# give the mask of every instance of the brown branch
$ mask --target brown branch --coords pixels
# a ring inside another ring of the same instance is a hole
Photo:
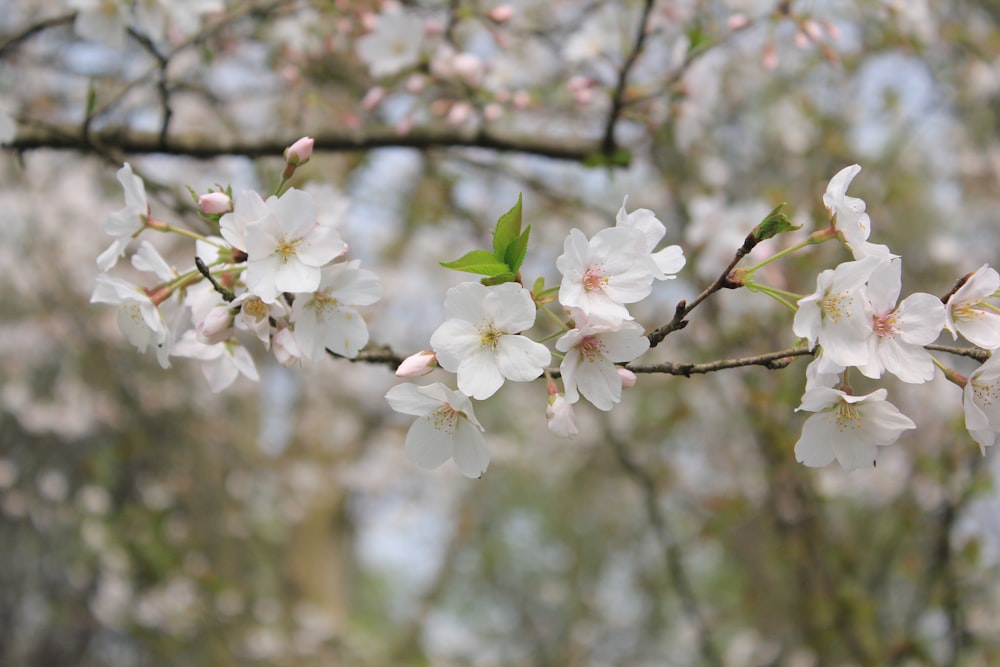
[[[222,139],[216,136],[191,135],[162,137],[159,133],[139,132],[116,128],[90,132],[87,138],[82,137],[79,128],[68,126],[42,126],[26,127],[22,125],[17,137],[2,148],[14,151],[49,149],[89,152],[96,146],[119,151],[125,154],[157,154],[180,155],[198,159],[209,159],[225,155],[237,155],[255,158],[281,155],[285,148],[298,139],[299,135],[262,140]],[[456,128],[429,128],[416,128],[406,135],[401,135],[391,128],[372,128],[360,132],[331,130],[314,136],[316,151],[355,152],[384,147],[407,147],[425,150],[440,148],[484,148],[504,152],[513,152],[543,156],[559,160],[582,161],[596,150],[590,142],[573,142],[565,139],[523,135],[497,135],[485,130],[463,130]]]
[[[621,113],[625,105],[625,93],[630,72],[642,52],[649,28],[649,19],[656,0],[646,0],[638,28],[633,48],[626,58],[620,69],[615,90],[612,96],[611,107],[606,124],[601,148],[601,152],[610,158],[615,151],[616,144],[614,136],[614,132]]]
[[[944,352],[960,356],[964,356],[973,359],[982,363],[989,359],[991,355],[989,351],[974,347],[958,347],[935,344],[924,345],[926,350]]]
[[[0,58],[6,57],[9,51],[16,49],[19,45],[33,36],[49,28],[68,24],[73,22],[76,16],[76,12],[53,17],[39,21],[29,26],[0,44]]]
[[[719,360],[711,362],[700,363],[678,362],[666,362],[650,365],[643,365],[627,364],[626,368],[636,373],[659,373],[689,377],[695,374],[705,374],[731,368],[751,366],[763,366],[769,369],[777,370],[788,366],[795,357],[814,355],[814,350],[806,348],[790,348],[754,356]]]

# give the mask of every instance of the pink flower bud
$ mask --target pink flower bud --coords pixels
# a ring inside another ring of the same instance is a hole
[[[507,22],[513,18],[515,11],[513,7],[509,5],[499,5],[487,12],[487,16],[496,23],[502,24]]]
[[[395,371],[396,376],[403,378],[413,378],[422,376],[428,374],[438,366],[435,353],[429,350],[424,350],[406,358]]]
[[[735,32],[743,29],[750,25],[751,21],[745,14],[736,13],[729,16],[727,20],[727,26],[729,30]]]
[[[454,57],[451,64],[454,72],[467,83],[472,86],[478,86],[483,74],[483,64],[480,58],[474,54],[470,53],[460,53]]]
[[[197,323],[196,328],[198,339],[202,342],[208,344],[215,344],[229,339],[233,333],[234,316],[228,305],[217,305],[210,310],[203,321]]]
[[[465,102],[458,102],[452,106],[447,115],[446,120],[449,124],[458,125],[464,123],[471,117],[472,111],[471,105]]]
[[[637,383],[637,377],[635,373],[627,369],[619,367],[617,371],[622,381],[622,388],[631,388]]]
[[[369,89],[363,97],[360,104],[361,108],[366,111],[370,111],[376,108],[386,96],[386,90],[378,85]]]
[[[232,200],[223,192],[210,192],[199,197],[198,202],[200,210],[206,214],[221,214],[233,211]]]
[[[285,162],[290,165],[298,166],[306,163],[310,159],[314,146],[314,139],[310,137],[302,137],[285,150],[284,155]]]
[[[483,114],[484,118],[488,121],[494,122],[501,118],[504,112],[503,108],[500,104],[494,103],[489,103],[484,107]]]

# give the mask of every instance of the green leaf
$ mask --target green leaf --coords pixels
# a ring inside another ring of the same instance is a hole
[[[488,276],[494,276],[511,271],[509,266],[496,258],[493,254],[485,250],[473,250],[457,260],[449,262],[440,262],[441,266],[445,268]]]
[[[617,148],[614,152],[609,155],[603,152],[599,151],[589,154],[584,158],[583,165],[587,167],[628,167],[631,163],[631,152],[623,148]]]
[[[510,270],[516,273],[519,269],[526,255],[531,226],[529,225],[521,234],[508,245],[504,259]]]
[[[769,213],[762,222],[757,225],[753,231],[753,237],[757,242],[769,239],[779,234],[799,229],[802,227],[793,225],[786,215],[780,211],[786,204],[782,203]]]
[[[494,256],[497,260],[504,261],[508,248],[521,234],[522,216],[522,196],[520,193],[518,200],[514,207],[501,216],[498,220],[493,239]]]
[[[506,272],[494,276],[481,279],[481,283],[488,286],[511,282],[516,282],[516,275],[511,272]]]

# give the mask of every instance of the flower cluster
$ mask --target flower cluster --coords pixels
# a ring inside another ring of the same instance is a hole
[[[798,460],[810,466],[823,466],[836,458],[845,469],[855,469],[875,464],[877,447],[894,443],[904,430],[916,428],[916,424],[886,400],[887,390],[879,389],[863,396],[853,396],[844,371],[853,366],[864,376],[878,380],[887,372],[908,383],[923,383],[933,379],[938,362],[924,347],[934,342],[945,328],[988,350],[1000,347],[1000,316],[988,302],[1000,286],[1000,275],[986,265],[967,278],[945,301],[927,293],[913,293],[901,301],[901,260],[885,246],[869,243],[870,221],[864,200],[845,195],[847,187],[861,167],[855,165],[843,169],[832,179],[822,200],[831,213],[831,227],[856,258],[819,273],[815,292],[798,300],[792,329],[811,346],[819,345],[819,354],[808,369],[806,391],[797,410],[812,412],[794,449]],[[989,362],[964,383],[967,426],[981,446],[991,445],[1000,426],[1000,411],[992,406],[996,392]],[[954,380],[958,375],[949,371],[946,375]]]
[[[360,262],[344,258],[348,248],[333,225],[321,222],[314,201],[308,193],[294,188],[283,189],[297,167],[308,162],[314,141],[305,137],[285,151],[286,167],[275,193],[264,200],[256,191],[244,190],[232,196],[230,190],[209,192],[198,197],[201,218],[216,229],[219,235],[200,235],[152,218],[143,182],[127,163],[117,174],[125,192],[125,208],[110,215],[104,229],[115,240],[97,259],[101,273],[90,301],[118,306],[120,329],[141,352],[154,345],[161,365],[167,368],[171,356],[198,359],[213,391],[222,391],[241,374],[256,381],[258,375],[252,358],[240,338],[258,339],[285,366],[322,357],[327,350],[352,359],[369,340],[367,325],[356,308],[377,302],[383,293],[375,273],[360,268]],[[159,282],[146,288],[107,273],[127,251],[131,240],[145,230],[178,233],[195,239],[196,266],[180,272],[170,266],[150,242],[143,240],[130,260],[135,269],[155,275]]]
[[[523,382],[539,378],[551,362],[552,351],[522,333],[534,327],[537,311],[556,298],[569,318],[555,344],[562,357],[559,369],[565,392],[561,392],[549,378],[548,427],[560,437],[577,433],[573,406],[582,396],[605,412],[621,400],[623,386],[634,384],[635,375],[618,366],[643,354],[651,345],[641,326],[635,323],[626,306],[650,295],[653,281],[669,278],[684,266],[684,254],[677,245],[655,250],[667,229],[647,208],[628,213],[623,203],[615,225],[589,239],[578,229],[571,230],[556,265],[563,277],[560,286],[546,289],[540,279],[531,292],[521,284],[518,270],[526,249],[529,229],[521,230],[521,201],[497,223],[493,251],[474,251],[445,267],[487,275],[482,283],[466,282],[449,289],[445,301],[446,319],[430,337],[431,349],[409,357],[396,372],[403,377],[417,377],[439,367],[457,375],[458,393],[439,383],[423,387],[408,383],[397,386],[386,395],[392,408],[419,417],[407,434],[406,451],[414,462],[433,468],[452,457],[465,476],[479,477],[490,461],[470,399],[483,400],[493,396],[506,381]]]

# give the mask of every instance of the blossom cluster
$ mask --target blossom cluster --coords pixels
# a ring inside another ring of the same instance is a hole
[[[383,291],[375,274],[345,257],[348,247],[333,224],[321,220],[311,195],[295,188],[284,189],[297,167],[308,162],[314,141],[304,137],[285,151],[285,170],[275,193],[265,199],[254,190],[208,192],[198,198],[201,217],[217,232],[204,235],[177,228],[153,218],[143,182],[128,163],[117,173],[125,193],[125,207],[109,216],[104,229],[114,240],[97,260],[101,272],[90,301],[117,305],[120,329],[141,352],[154,346],[160,366],[168,367],[172,356],[198,359],[211,388],[217,392],[229,386],[240,374],[257,381],[258,377],[254,362],[241,339],[257,339],[285,366],[322,357],[327,351],[353,359],[369,340],[368,328],[358,309],[380,300]],[[195,239],[196,266],[180,272],[166,262],[150,241],[142,239],[131,259],[133,268],[153,275],[160,282],[144,287],[109,272],[127,252],[132,240],[146,230],[177,233]]]
[[[819,345],[819,354],[807,370],[806,390],[798,410],[812,412],[794,449],[798,460],[810,466],[824,466],[835,459],[847,470],[874,465],[878,447],[893,444],[903,431],[916,428],[916,424],[886,400],[888,391],[883,387],[862,396],[853,395],[844,371],[852,367],[868,378],[880,379],[886,372],[907,383],[924,383],[934,378],[936,365],[945,371],[946,376],[964,385],[966,423],[972,435],[982,448],[993,444],[1000,427],[996,363],[991,359],[967,379],[946,368],[924,347],[936,341],[944,329],[988,351],[1000,347],[1000,314],[989,302],[1000,287],[1000,275],[986,264],[966,278],[945,300],[926,293],[913,293],[900,301],[902,260],[885,246],[869,243],[870,221],[864,200],[846,195],[846,189],[861,169],[857,164],[841,170],[830,182],[822,201],[831,213],[831,228],[853,254],[855,258],[818,274],[816,290],[798,301],[792,329],[811,346]]]
[[[427,467],[435,467],[452,457],[464,475],[479,478],[489,465],[489,453],[483,442],[483,428],[474,415],[471,399],[484,400],[495,394],[505,381],[526,382],[542,376],[551,362],[553,352],[522,333],[534,327],[537,311],[557,296],[562,314],[551,313],[560,321],[567,316],[554,347],[562,358],[559,369],[564,391],[560,392],[551,377],[549,383],[548,426],[556,435],[569,436],[578,432],[572,406],[582,397],[605,412],[621,401],[623,386],[634,384],[635,376],[617,365],[634,360],[651,346],[641,326],[634,321],[627,306],[651,295],[653,281],[674,277],[686,261],[679,245],[656,250],[667,229],[650,210],[641,209],[628,213],[623,202],[614,227],[605,228],[590,238],[577,228],[570,231],[555,265],[563,277],[559,287],[545,290],[541,281],[530,291],[520,283],[518,271],[529,230],[520,231],[520,203],[497,224],[493,251],[475,251],[446,267],[491,275],[482,282],[464,282],[448,290],[445,300],[446,319],[430,338],[431,349],[408,358],[396,373],[406,378],[421,375],[438,366],[457,375],[457,393],[440,382],[421,387],[408,382],[390,389],[386,398],[395,410],[419,417],[407,434],[406,451],[412,460]],[[493,284],[498,276],[511,280]]]

